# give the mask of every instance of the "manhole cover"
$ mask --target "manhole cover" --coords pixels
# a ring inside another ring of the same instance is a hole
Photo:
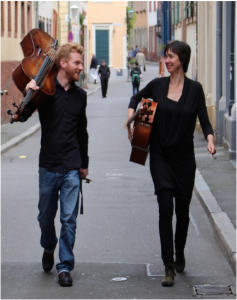
[[[230,287],[231,286],[225,286],[217,285],[219,286],[209,285],[195,285],[197,286],[193,286],[194,294],[196,296],[214,295],[233,295],[232,291]]]
[[[113,278],[112,281],[117,281],[118,282],[125,281],[128,279],[125,277],[116,277],[118,278]]]

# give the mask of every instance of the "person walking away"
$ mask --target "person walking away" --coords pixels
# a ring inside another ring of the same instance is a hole
[[[132,48],[129,48],[128,55],[128,63],[129,63],[133,56],[133,52]]]
[[[140,67],[141,71],[141,77],[142,77],[145,66],[145,56],[140,49],[139,52],[136,54],[135,61],[138,62],[138,66]]]
[[[137,44],[135,48],[136,54],[140,51],[140,49]]]
[[[101,62],[101,64],[98,71],[98,74],[100,78],[101,83],[102,97],[102,98],[106,98],[108,85],[108,81],[110,76],[110,70],[108,66],[106,64],[104,59],[102,59]]]
[[[135,67],[133,67],[130,74],[132,79],[133,93],[133,95],[138,92],[139,92],[140,81],[140,77],[141,71],[139,66],[138,68],[138,64],[139,63],[135,62]]]
[[[189,45],[184,42],[175,40],[168,43],[164,49],[165,59],[165,64],[170,76],[166,77],[157,78],[149,82],[146,86],[131,98],[128,111],[128,119],[134,114],[137,106],[143,97],[146,99],[150,98],[159,103],[154,119],[154,127],[151,134],[150,145],[150,170],[159,207],[159,227],[161,246],[161,254],[163,262],[165,266],[165,275],[161,282],[162,286],[172,286],[174,283],[175,270],[182,273],[186,265],[184,251],[187,237],[189,222],[189,208],[192,196],[194,185],[196,165],[195,158],[193,137],[197,116],[198,116],[204,136],[207,141],[207,150],[212,155],[216,153],[214,142],[213,130],[208,117],[204,93],[201,84],[186,77],[185,73],[187,72],[191,54],[191,49]],[[175,198],[176,228],[174,238],[172,225],[173,209],[173,198]],[[131,143],[133,132],[132,123],[128,130],[128,137]],[[174,243],[175,247],[176,261],[174,261]]]
[[[58,69],[58,73],[55,79],[56,91],[54,95],[48,97],[46,104],[38,109],[39,117],[41,125],[41,146],[39,158],[39,202],[38,207],[39,211],[38,218],[41,234],[40,244],[44,249],[42,260],[42,265],[45,272],[50,272],[54,265],[54,253],[58,240],[56,234],[54,221],[58,207],[58,199],[60,203],[60,213],[61,229],[59,241],[59,262],[56,266],[58,274],[58,283],[62,286],[70,286],[74,283],[70,273],[74,268],[75,260],[73,251],[75,240],[81,180],[88,175],[88,166],[89,162],[88,151],[88,139],[86,109],[87,101],[87,93],[74,83],[79,80],[79,75],[83,68],[82,56],[84,49],[78,43],[69,43],[61,46],[57,51],[56,60]],[[26,121],[32,114],[36,110],[36,106],[30,100],[21,116],[21,122]],[[26,93],[29,89],[38,90],[35,80],[32,79],[26,86]]]
[[[97,71],[98,61],[95,55],[96,54],[92,54],[92,57],[90,67],[90,71],[92,76],[94,80],[94,84],[96,84],[97,76]]]

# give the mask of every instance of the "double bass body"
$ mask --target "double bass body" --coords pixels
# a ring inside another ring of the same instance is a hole
[[[46,64],[44,72],[40,78],[39,84],[40,88],[38,91],[33,94],[31,98],[33,103],[38,107],[42,106],[47,95],[53,95],[56,89],[55,84],[55,77],[57,73],[57,67],[54,62],[56,54],[56,50],[52,48],[57,42],[52,37],[42,30],[38,29],[32,29],[23,39],[20,44],[24,55],[24,57],[20,64],[13,70],[12,74],[12,78],[15,84],[19,90],[23,93],[27,84],[31,79],[35,79],[39,73],[41,71],[47,57],[52,60],[50,64]],[[21,111],[15,112],[19,114],[25,109],[21,107]],[[17,121],[17,119],[13,121]]]

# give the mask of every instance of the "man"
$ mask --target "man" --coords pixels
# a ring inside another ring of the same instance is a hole
[[[94,80],[94,84],[96,84],[97,76],[97,69],[98,61],[95,55],[96,54],[92,54],[92,58],[90,68],[91,74]]]
[[[98,74],[100,78],[101,82],[102,98],[106,98],[108,85],[108,81],[110,76],[110,70],[108,66],[106,64],[104,59],[102,59],[101,62],[101,64],[98,71]]]
[[[141,71],[139,66],[138,68],[138,64],[139,63],[135,62],[135,67],[133,67],[130,74],[132,78],[133,94],[133,95],[138,92],[139,92],[140,81],[140,77]]]
[[[58,73],[55,79],[56,91],[53,96],[49,96],[44,106],[38,109],[42,135],[41,138],[41,147],[39,159],[39,212],[38,219],[41,230],[41,238],[40,242],[44,250],[42,261],[43,268],[45,272],[49,272],[53,268],[54,262],[54,253],[58,240],[56,235],[54,221],[58,206],[58,195],[60,202],[60,211],[61,231],[59,241],[59,257],[60,261],[56,266],[58,273],[58,281],[61,286],[71,286],[73,282],[72,278],[70,274],[74,267],[74,258],[73,249],[75,241],[76,222],[78,210],[80,187],[80,177],[85,178],[88,173],[88,140],[86,111],[87,97],[87,93],[74,83],[79,80],[79,74],[83,70],[82,59],[83,48],[76,43],[69,43],[60,47],[57,52],[56,62],[58,67]],[[21,116],[21,121],[26,121],[36,108],[30,101]],[[26,93],[29,89],[36,90],[40,89],[36,85],[36,81],[32,80],[26,86]]]
[[[140,51],[140,49],[137,44],[135,48],[136,54]]]
[[[142,78],[143,70],[142,70],[145,66],[145,57],[141,50],[139,50],[139,51],[136,55],[135,60],[138,64],[139,68],[140,67],[142,75],[141,73],[141,76]]]

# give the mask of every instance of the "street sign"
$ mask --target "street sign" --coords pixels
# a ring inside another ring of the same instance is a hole
[[[72,31],[69,31],[68,36],[68,42],[72,42],[73,40],[73,35]]]

